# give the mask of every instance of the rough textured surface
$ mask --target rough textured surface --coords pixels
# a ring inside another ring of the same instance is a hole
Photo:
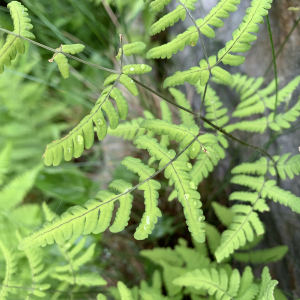
[[[281,288],[286,292],[286,296],[291,299],[300,297],[300,257],[299,253],[300,239],[300,216],[285,207],[275,203],[270,203],[271,213],[266,213],[261,216],[267,228],[266,240],[261,248],[284,244],[289,246],[289,251],[285,259],[278,263],[270,265],[272,276],[279,280]],[[232,73],[241,72],[247,75],[256,77],[263,76],[272,58],[269,35],[266,24],[262,24],[257,41],[253,43],[252,49],[246,55],[246,62],[240,67],[225,67]],[[287,11],[288,7],[300,5],[299,0],[280,0],[274,2],[269,16],[276,52],[300,16],[300,12]],[[299,74],[300,64],[300,23],[289,39],[277,60],[278,75],[281,88]],[[251,1],[243,0],[239,7],[237,12],[233,13],[230,19],[226,19],[224,27],[216,31],[216,39],[212,40],[205,38],[208,55],[214,55],[231,37],[231,33],[241,22],[245,12]],[[294,123],[294,130],[289,130],[281,136],[269,147],[268,152],[274,155],[289,152],[293,154],[298,154],[300,145],[299,131],[300,119]],[[184,51],[180,52],[173,57],[173,65],[169,75],[178,70],[185,70],[195,65],[204,55],[199,42],[195,47],[187,47]],[[195,18],[203,18],[218,1],[212,0],[210,1],[198,1],[196,11],[192,13]],[[235,93],[222,88],[217,91],[228,108],[232,109],[238,103]],[[300,197],[300,183],[299,176],[293,180],[280,181],[280,186],[291,191]],[[185,22],[180,22],[170,30],[171,35],[176,35],[192,24],[191,20],[187,18]],[[263,136],[249,137],[248,142],[261,147],[269,138],[270,131]],[[187,94],[192,98],[194,107],[199,109],[199,99],[187,85]],[[300,96],[300,87],[293,93],[290,107]],[[243,159],[247,159],[254,151],[242,148]],[[274,70],[272,67],[266,79],[266,84],[274,78]],[[246,137],[234,131],[234,135],[243,139]],[[258,266],[256,270],[257,276],[262,268]],[[174,1],[173,6],[178,5]]]

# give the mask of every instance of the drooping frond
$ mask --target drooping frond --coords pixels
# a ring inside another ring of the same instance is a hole
[[[157,206],[158,204],[158,197],[159,195],[157,191],[162,187],[159,182],[151,179],[146,182],[137,188],[144,191],[145,205],[145,213],[144,213],[140,224],[136,230],[134,237],[138,240],[142,240],[148,237],[149,234],[151,234],[157,222],[158,218],[162,216],[161,212]],[[147,179],[155,173],[155,170],[144,164],[138,159],[131,157],[126,157],[121,163],[128,169],[136,173],[140,176],[140,183]]]
[[[156,139],[151,138],[144,136],[139,136],[135,141],[138,147],[145,149],[147,149],[150,155],[155,157],[160,163],[159,168],[163,167],[170,163],[166,168],[164,174],[167,179],[171,178],[174,183],[178,195],[178,199],[183,206],[187,224],[192,235],[197,242],[204,242],[205,239],[203,219],[204,220],[203,212],[200,208],[202,204],[199,200],[201,195],[189,186],[189,184],[192,180],[191,176],[185,171],[189,171],[186,161],[182,162],[179,159],[171,163],[170,162],[175,156],[176,154],[174,150],[168,150],[157,143]]]
[[[271,248],[260,250],[254,250],[246,252],[237,252],[233,254],[233,257],[237,260],[245,263],[258,264],[266,263],[275,262],[282,259],[284,257],[288,250],[288,246],[282,245],[284,246],[279,246]]]
[[[179,5],[174,10],[165,15],[150,27],[149,32],[151,36],[165,30],[165,28],[172,26],[181,19],[183,21],[185,20],[186,16],[186,11],[184,7],[185,6]],[[197,0],[185,0],[181,2],[189,9],[193,11],[195,10],[195,7],[193,3],[197,3]],[[150,6],[150,12],[151,10],[151,4]],[[162,2],[161,0],[160,3]]]
[[[15,253],[8,249],[9,248],[0,241],[0,250],[2,251],[5,261],[6,265],[6,269],[4,281],[2,282],[2,286],[0,292],[0,299],[2,300],[6,300],[8,295],[11,291],[10,287],[8,286],[12,285],[13,280],[12,277],[16,272],[17,266],[17,258]]]
[[[174,39],[168,43],[164,45],[156,47],[147,52],[147,59],[154,58],[171,58],[173,54],[177,54],[178,50],[182,51],[187,45],[194,46],[197,44],[199,38],[199,34],[196,26],[191,26],[184,32],[180,34]],[[217,27],[222,27],[223,23],[220,18],[229,18],[229,12],[233,12],[237,10],[236,4],[237,6],[240,2],[240,0],[221,0],[210,12],[204,19],[199,19],[195,21],[201,33],[205,35],[210,38],[215,37],[215,32],[209,25]],[[157,0],[158,3],[163,1]]]
[[[59,48],[55,49],[63,53],[54,53],[53,57],[49,60],[49,62],[53,62],[53,60],[57,63],[61,74],[62,74],[63,78],[66,79],[69,77],[69,66],[67,57],[63,54],[64,53],[72,54],[76,54],[81,52],[84,50],[85,46],[81,44],[72,44],[68,45],[61,45]]]
[[[33,186],[35,182],[37,176],[41,169],[41,166],[38,166],[30,170],[23,174],[15,178],[10,182],[6,185],[4,187],[0,192],[0,209],[3,210],[12,208],[16,206],[21,203],[27,193]]]
[[[273,162],[269,160],[269,167],[268,169],[271,175],[275,176],[276,174],[276,170],[277,169],[279,175],[284,181],[286,178],[286,174],[290,179],[294,179],[294,175],[299,175],[300,173],[300,154],[292,156],[290,159],[288,159],[291,154],[292,153],[287,153],[281,156],[275,156],[272,158],[276,161],[276,169],[275,168]]]
[[[177,125],[171,123],[163,120],[148,120],[143,121],[139,126],[153,132],[159,135],[168,135],[169,139],[181,143],[181,148],[184,149],[194,139],[195,139],[199,132],[199,126],[195,125],[188,126],[183,124]],[[218,141],[217,137],[211,134],[205,134],[199,136],[195,142],[189,147],[189,155],[191,159],[194,159],[199,153],[201,151],[207,152],[212,160],[219,161],[219,155],[213,147]]]
[[[81,122],[67,135],[62,139],[47,145],[46,151],[44,155],[44,161],[47,166],[53,165],[55,166],[59,165],[63,157],[68,161],[75,157],[75,158],[80,157],[84,150],[84,148],[89,149],[92,147],[94,140],[94,124],[96,125],[97,135],[99,140],[103,140],[107,133],[107,124],[103,114],[102,109],[107,114],[110,124],[109,124],[112,129],[118,128],[119,118],[123,120],[126,119],[128,112],[128,105],[126,100],[119,89],[108,86],[102,93],[89,115],[83,118]],[[115,109],[109,100],[109,96],[117,102],[118,112]]]
[[[238,51],[243,53],[249,51],[251,47],[250,43],[256,40],[257,38],[253,33],[259,33],[259,27],[256,23],[263,23],[263,17],[267,15],[268,11],[271,7],[272,0],[253,0],[250,7],[246,10],[246,14],[242,22],[239,26],[239,28],[234,31],[232,35],[233,39],[226,43],[225,47],[221,49],[218,53],[218,59],[215,65],[221,62],[224,64],[228,64],[233,66],[237,66],[243,64],[245,60],[245,56],[235,55],[231,54],[231,52],[237,53]],[[214,66],[212,64],[212,69]]]
[[[268,162],[266,158],[265,157],[261,157],[260,159],[252,163],[243,163],[237,166],[231,170],[231,173],[234,174],[239,174],[241,173],[246,174],[250,174],[265,175],[267,172],[268,166]]]
[[[174,98],[177,104],[181,105],[181,106],[190,110],[192,110],[190,103],[187,100],[184,94],[178,90],[173,88],[168,89]],[[180,110],[179,112],[180,114],[181,123],[186,125],[189,126],[194,125],[195,123],[193,116],[189,113],[181,109]]]
[[[8,167],[10,162],[11,155],[12,145],[11,143],[7,143],[0,153],[0,186],[2,185],[5,177],[5,175],[8,171]]]
[[[26,38],[30,39],[34,39],[35,37],[30,31],[33,27],[31,21],[28,17],[27,8],[23,6],[20,2],[16,1],[11,1],[7,6],[9,9],[11,16],[13,20],[14,29],[13,33]],[[18,52],[21,56],[25,51],[25,47],[21,39],[16,36],[12,35],[8,35],[5,43],[0,50],[0,75],[4,70],[4,66],[11,66],[11,60],[15,59]]]
[[[139,54],[143,53],[146,48],[146,44],[142,42],[136,42],[132,43],[123,45],[123,53],[128,57],[134,54]],[[116,58],[118,61],[121,57],[121,48],[120,48],[117,56],[116,57]]]
[[[200,270],[198,269],[191,272],[185,274],[174,280],[174,284],[182,286],[193,287],[197,289],[204,289],[210,296],[214,295],[215,299],[217,300],[244,299],[254,299],[252,298],[259,293],[257,285],[253,282],[253,278],[252,271],[250,275],[248,271],[245,270],[242,279],[237,269],[232,270],[231,274],[229,275],[224,268],[217,269],[213,268],[208,269],[204,268]],[[244,275],[246,271],[247,272],[245,277]],[[249,296],[251,293],[251,298]]]
[[[133,300],[132,295],[130,291],[126,286],[125,284],[119,281],[118,284],[118,290],[120,294],[121,298],[121,300]]]
[[[212,207],[216,215],[221,222],[224,226],[229,227],[232,222],[234,217],[234,213],[228,208],[226,206],[220,205],[220,204],[216,202],[212,202]]]

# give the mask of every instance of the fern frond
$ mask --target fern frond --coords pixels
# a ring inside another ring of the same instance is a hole
[[[0,299],[4,300],[8,299],[7,297],[10,292],[11,291],[9,286],[11,285],[12,281],[12,276],[16,273],[17,265],[17,258],[14,252],[10,251],[7,246],[3,244],[4,243],[0,241],[0,248],[3,254],[5,260],[6,266],[5,278],[2,284],[3,285],[0,291]]]
[[[48,145],[47,146],[44,156],[45,157],[44,161],[47,166],[53,165],[55,166],[59,165],[64,155],[66,161],[71,160],[73,156],[76,158],[81,156],[85,148],[89,149],[92,147],[94,140],[94,129],[93,122],[96,126],[98,139],[103,140],[107,133],[107,124],[102,111],[103,109],[108,116],[110,123],[110,127],[113,129],[117,128],[119,122],[119,118],[126,119],[128,112],[128,105],[126,100],[119,89],[108,86],[102,93],[89,115],[83,118],[79,124],[65,137]],[[109,97],[113,98],[116,101],[118,109],[118,114],[109,99]]]
[[[81,286],[88,286],[86,287],[94,286],[98,286],[107,285],[107,283],[99,274],[95,273],[87,273],[85,274],[78,274],[76,277],[76,285]],[[74,284],[74,279],[72,275],[55,273],[51,273],[50,275],[51,277],[60,281],[64,281],[70,284]]]
[[[221,235],[219,231],[218,231],[216,227],[208,223],[206,223],[205,227],[207,239],[208,246],[211,253],[214,254],[216,250],[220,243]]]
[[[241,285],[241,277],[237,269],[232,270],[231,274],[229,276],[225,269],[221,268],[218,270],[214,268],[208,269],[204,268],[200,270],[199,269],[189,272],[174,280],[174,284],[182,286],[191,286],[197,289],[204,289],[210,296],[214,295],[214,299],[219,300],[223,299],[225,300],[234,299],[253,299],[251,298],[245,297],[248,293],[252,291],[253,296],[258,295],[258,288],[252,281],[246,290],[245,290],[243,286],[243,294],[238,298],[236,296],[240,293]]]
[[[159,182],[155,180],[149,180],[137,188],[140,190],[144,190],[145,206],[145,213],[144,213],[140,224],[136,230],[134,237],[138,240],[142,240],[148,237],[149,234],[151,234],[157,222],[158,218],[162,216],[161,212],[157,206],[158,204],[158,199],[159,195],[157,191],[161,186]],[[146,180],[155,173],[155,170],[142,163],[140,159],[138,159],[131,157],[127,157],[120,163],[128,169],[136,173],[140,176],[140,182]]]
[[[267,172],[268,166],[268,162],[266,158],[265,157],[261,157],[261,158],[253,163],[243,163],[237,166],[231,170],[231,173],[236,174],[242,173],[246,174],[250,174],[265,175]]]
[[[143,53],[146,48],[146,44],[142,42],[133,42],[135,43],[125,44],[123,46],[123,53],[128,57],[135,54],[139,54]],[[116,55],[116,59],[119,60],[121,57],[121,53],[122,51],[120,47],[117,57]]]
[[[177,104],[181,105],[181,106],[190,110],[192,110],[190,103],[187,100],[184,94],[178,90],[173,88],[168,89],[174,98]],[[195,125],[195,122],[193,116],[187,112],[183,110],[181,110],[179,111],[180,115],[181,123],[186,125],[189,126]]]
[[[0,208],[4,210],[12,208],[16,206],[21,203],[25,196],[28,192],[33,186],[35,182],[37,176],[41,169],[40,165],[15,178],[5,186],[0,192]]]
[[[8,172],[8,168],[10,161],[11,156],[12,144],[11,143],[7,143],[0,153],[0,186],[2,185],[5,178],[5,174]]]
[[[118,284],[118,290],[120,294],[121,298],[121,300],[133,300],[132,295],[130,291],[126,286],[125,284],[119,281]]]
[[[189,169],[186,163],[179,160],[177,160],[168,165],[164,173],[167,179],[171,178],[174,183],[176,191],[177,191],[179,200],[183,206],[185,216],[187,220],[187,224],[192,235],[198,242],[204,242],[205,237],[203,229],[204,225],[202,221],[204,220],[203,212],[200,208],[202,204],[199,200],[201,195],[189,186],[192,179],[188,173]],[[160,161],[160,168],[168,164],[176,155],[174,150],[168,150],[157,143],[157,140],[144,136],[139,136],[135,141],[139,148],[147,149],[150,155],[153,156]]]
[[[278,246],[272,248],[260,250],[256,250],[247,252],[237,252],[233,254],[233,257],[237,260],[246,263],[257,264],[275,262],[282,259],[284,257],[288,250],[288,246]]]
[[[169,4],[172,0],[155,0],[151,2],[149,6],[149,11],[152,13],[156,13],[162,10],[165,6]]]
[[[153,132],[159,135],[168,135],[169,139],[177,142],[181,142],[181,148],[183,149],[194,139],[195,139],[199,132],[199,126],[195,125],[188,126],[183,124],[179,125],[172,124],[169,122],[162,120],[150,120],[148,119],[143,121],[139,126]],[[189,155],[192,160],[198,155],[201,150],[207,152],[211,159],[218,161],[219,157],[218,153],[211,147],[219,141],[214,135],[210,134],[205,134],[198,137],[196,141],[189,147]]]
[[[239,130],[249,132],[253,132],[264,133],[265,129],[266,130],[268,123],[267,119],[266,117],[262,117],[262,118],[250,121],[244,121],[233,124],[232,124],[225,126],[224,130],[229,133],[235,130]]]
[[[218,262],[222,261],[223,259],[227,257],[237,249],[246,244],[247,241],[252,241],[255,235],[254,231],[255,229],[256,235],[260,235],[264,233],[264,228],[261,222],[258,217],[258,214],[254,211],[254,207],[246,205],[233,205],[231,210],[235,215],[232,222],[227,230],[222,233],[220,244],[215,253]]]
[[[234,31],[232,35],[233,39],[226,43],[225,47],[221,49],[218,53],[218,59],[215,65],[222,61],[224,64],[228,64],[233,66],[237,66],[243,64],[245,60],[244,56],[229,54],[232,52],[247,52],[251,47],[251,43],[258,38],[252,33],[259,33],[259,27],[256,23],[263,23],[263,17],[267,15],[268,11],[271,7],[272,0],[253,0],[250,7],[246,10],[246,15],[243,19],[243,22],[240,24],[238,29]]]
[[[107,300],[106,296],[102,294],[98,294],[97,296],[97,300]]]
[[[23,6],[20,2],[16,1],[11,1],[7,6],[9,9],[11,16],[13,20],[14,29],[13,33],[26,38],[30,39],[34,39],[35,37],[30,31],[33,27],[31,21],[28,17],[27,8]],[[25,51],[25,47],[21,39],[13,35],[8,35],[5,43],[2,47],[0,51],[0,75],[4,70],[4,66],[11,66],[11,61],[15,59],[18,52],[21,56]]]
[[[279,202],[281,204],[291,208],[291,210],[295,212],[300,213],[300,198],[296,196],[289,191],[287,191],[276,186],[276,181],[272,180],[264,181],[263,177],[256,177],[244,175],[237,175],[232,178],[231,181],[233,183],[246,186],[255,190],[260,193],[262,198],[267,198],[271,199],[275,202]]]
[[[199,38],[199,34],[196,26],[191,26],[184,32],[180,34],[174,39],[168,43],[164,45],[151,49],[147,54],[147,59],[154,58],[154,59],[163,58],[171,58],[173,54],[177,54],[178,50],[183,51],[186,45],[195,46],[197,43]],[[240,2],[240,0],[221,0],[210,12],[204,19],[199,19],[195,21],[201,33],[205,35],[210,38],[216,37],[214,31],[209,25],[217,27],[222,27],[223,23],[220,18],[229,18],[229,12],[233,12],[237,10],[236,4],[237,6]],[[169,17],[174,17],[174,15],[170,15]],[[171,1],[167,0],[169,2],[165,4],[167,4]]]
[[[152,70],[153,69],[149,66],[144,64],[128,64],[130,65],[125,65],[122,70],[125,75],[139,75],[151,72]]]
[[[291,154],[292,153],[287,153],[281,156],[274,156],[273,158],[276,162],[276,169],[275,169],[274,165],[272,161],[269,162],[269,166],[268,169],[271,175],[274,176],[276,175],[276,170],[277,169],[279,175],[284,181],[286,178],[286,174],[290,179],[294,179],[294,175],[299,175],[300,173],[300,154],[292,156],[289,160],[287,160]]]
[[[273,296],[275,286],[279,283],[275,280],[271,280],[271,278],[268,267],[264,267],[262,274],[262,281],[261,281],[259,293],[256,299],[259,300],[274,300],[274,294]]]

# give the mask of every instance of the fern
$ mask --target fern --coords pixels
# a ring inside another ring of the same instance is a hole
[[[184,33],[180,34],[174,39],[168,43],[164,45],[156,47],[148,51],[147,56],[148,59],[153,58],[171,58],[173,54],[177,54],[178,50],[182,51],[187,45],[194,46],[197,44],[199,37],[198,29],[194,26],[190,26]],[[215,37],[214,31],[209,25],[217,27],[222,27],[223,23],[220,18],[229,18],[229,12],[233,12],[237,10],[236,4],[237,5],[241,2],[238,0],[221,0],[210,12],[204,19],[198,19],[196,22],[197,26],[202,34],[206,35],[207,37],[211,38]],[[177,19],[178,14],[173,14],[168,17],[168,23],[170,24]],[[161,22],[156,29],[156,31],[163,29],[165,22]]]
[[[157,222],[157,218],[162,216],[161,211],[157,208],[158,202],[157,200],[159,196],[157,190],[161,187],[160,183],[154,180],[149,180],[137,188],[140,190],[144,190],[145,206],[145,212],[142,218],[141,222],[134,235],[137,240],[141,240],[147,238],[154,228],[154,227]],[[155,170],[145,165],[138,159],[130,157],[126,157],[121,163],[128,169],[136,173],[140,176],[140,183],[146,180],[155,173]]]
[[[212,207],[214,211],[218,218],[224,226],[229,227],[233,220],[235,214],[228,208],[226,206],[220,205],[220,204],[216,202],[212,202]]]
[[[136,43],[125,44],[123,47],[123,53],[128,57],[134,54],[139,54],[143,53],[147,45],[142,42],[134,42]],[[116,55],[116,59],[118,60],[121,58],[122,50],[120,47],[117,57]]]
[[[175,152],[172,150],[169,151],[165,148],[158,144],[156,140],[149,138],[145,136],[139,136],[135,142],[138,146],[149,151],[150,155],[155,157],[156,159],[160,161],[160,166],[165,166],[170,163],[166,168],[164,173],[167,179],[171,178],[174,183],[176,191],[177,191],[179,200],[183,206],[185,216],[187,220],[187,224],[191,232],[194,239],[200,242],[204,240],[204,231],[202,228],[204,227],[202,222],[204,219],[202,210],[200,209],[201,205],[200,198],[200,194],[192,189],[189,184],[191,180],[190,175],[186,171],[190,169],[187,167],[186,162],[180,162],[179,160],[169,163],[175,156]]]
[[[258,291],[257,285],[249,280],[249,274],[245,279],[241,277],[237,269],[233,270],[229,276],[225,270],[226,269],[222,269],[218,270],[214,268],[208,269],[204,268],[200,270],[198,269],[194,271],[187,273],[180,277],[174,280],[174,283],[181,286],[192,286],[198,289],[205,289],[210,296],[214,295],[216,300],[223,299],[246,299],[242,297],[245,297],[249,292],[253,296],[257,295]],[[243,293],[239,296],[241,288],[243,288]],[[248,284],[246,289],[242,284]]]
[[[257,264],[275,262],[282,259],[288,251],[288,247],[286,246],[278,246],[272,248],[260,250],[256,250],[247,252],[237,252],[233,254],[233,257],[237,260],[246,263]]]
[[[4,256],[6,264],[6,271],[4,280],[2,284],[3,285],[0,291],[0,299],[4,300],[8,299],[7,297],[11,290],[8,286],[13,285],[12,277],[16,272],[17,267],[17,263],[16,254],[10,250],[9,250],[7,246],[3,244],[0,239],[0,248]]]
[[[94,139],[94,131],[93,122],[96,126],[97,134],[99,140],[103,140],[107,133],[107,124],[102,112],[103,109],[108,116],[110,123],[110,127],[113,129],[117,128],[119,122],[119,118],[126,119],[128,112],[128,105],[120,90],[109,85],[101,94],[90,114],[83,119],[68,135],[63,138],[48,145],[45,152],[44,157],[45,164],[49,166],[49,165],[53,164],[54,166],[59,165],[64,153],[64,158],[68,161],[72,159],[72,157],[80,157],[84,149],[84,147],[88,149],[93,145]],[[117,103],[119,114],[115,109],[109,100],[108,100],[111,96]]]
[[[14,29],[13,33],[20,36],[30,39],[34,39],[35,37],[30,31],[33,27],[31,21],[28,17],[27,9],[21,3],[17,1],[11,1],[7,6],[9,9],[12,19],[13,19]],[[4,65],[9,66],[11,65],[11,60],[15,59],[18,52],[21,56],[25,51],[25,47],[21,39],[16,36],[12,35],[8,35],[5,43],[0,51],[0,75],[4,70]]]
[[[263,23],[263,16],[267,16],[268,11],[271,7],[272,0],[253,0],[250,7],[246,11],[246,15],[243,19],[243,23],[241,23],[238,29],[233,32],[233,39],[226,43],[225,47],[221,49],[218,53],[218,59],[215,65],[222,61],[224,64],[228,64],[232,66],[237,66],[241,64],[245,61],[245,57],[238,55],[233,55],[229,53],[234,52],[247,52],[252,48],[250,43],[256,40],[256,36],[249,32],[259,33],[259,27],[256,23]],[[214,65],[211,66],[213,69]]]

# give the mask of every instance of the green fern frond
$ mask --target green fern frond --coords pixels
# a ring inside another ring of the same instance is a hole
[[[35,37],[30,31],[33,27],[31,21],[28,17],[27,8],[23,6],[20,2],[16,1],[11,1],[7,6],[9,9],[11,16],[13,20],[14,29],[13,33],[26,38],[30,39],[34,39]],[[0,75],[4,70],[4,66],[11,66],[11,61],[15,59],[18,52],[21,56],[25,51],[25,47],[21,39],[13,35],[8,35],[5,43],[2,47],[0,51]]]
[[[149,180],[137,188],[140,190],[144,190],[145,206],[145,213],[144,213],[140,224],[136,230],[134,237],[138,240],[142,240],[148,237],[149,234],[151,234],[158,220],[158,217],[162,216],[161,212],[157,206],[158,204],[158,199],[159,195],[157,191],[162,187],[159,182],[155,180]],[[128,169],[136,173],[140,176],[140,182],[146,180],[155,173],[155,170],[142,163],[140,159],[130,157],[126,157],[121,163],[123,165]]]
[[[3,254],[5,260],[6,266],[5,278],[2,284],[3,285],[0,291],[0,299],[2,300],[6,300],[8,295],[11,291],[9,287],[11,285],[12,281],[12,276],[16,273],[17,265],[17,261],[18,261],[15,253],[8,249],[9,248],[5,245],[4,245],[2,241],[0,241],[0,248]]]
[[[181,106],[190,110],[192,110],[190,103],[188,101],[183,93],[176,89],[172,88],[169,89],[169,90],[178,105],[182,105]],[[192,115],[187,112],[183,110],[181,110],[179,111],[180,115],[181,123],[184,124],[188,126],[195,125],[195,121]]]
[[[130,217],[131,207],[132,209],[133,196],[128,193],[123,196],[121,196],[118,200],[120,203],[120,207],[116,214],[114,222],[110,227],[109,230],[114,233],[123,231],[124,229],[128,224]],[[120,193],[127,191],[132,188],[132,184],[129,183],[123,180],[114,180],[107,188],[112,189]]]
[[[244,121],[233,124],[232,124],[225,126],[224,130],[229,133],[235,130],[239,130],[249,132],[253,132],[264,133],[265,129],[266,130],[268,123],[267,119],[266,117],[262,117],[262,118],[250,121]]]
[[[235,205],[231,207],[231,210],[235,215],[232,222],[227,230],[222,233],[220,244],[215,253],[218,262],[222,261],[223,259],[227,257],[231,254],[236,250],[245,245],[247,241],[252,241],[256,235],[260,235],[264,233],[264,227],[259,219],[258,214],[254,211],[254,207],[247,205]]]
[[[126,100],[119,89],[108,86],[102,93],[89,115],[83,118],[79,124],[66,136],[60,140],[48,144],[44,156],[45,157],[44,161],[47,166],[53,165],[55,166],[59,165],[63,157],[68,161],[72,159],[72,157],[80,157],[84,150],[84,148],[89,149],[92,147],[94,140],[94,129],[93,122],[96,126],[97,134],[99,140],[103,140],[107,133],[107,124],[102,111],[103,109],[108,116],[110,123],[110,127],[113,129],[117,128],[120,119],[126,119],[128,112],[128,105]],[[109,97],[113,98],[116,101],[118,109],[118,114],[109,99]]]
[[[121,300],[133,300],[132,295],[130,291],[126,286],[125,284],[119,281],[118,284],[118,290],[121,296]]]
[[[231,211],[231,209],[216,202],[212,202],[212,207],[216,215],[221,222],[224,226],[229,227],[233,220],[235,214]]]
[[[5,173],[6,175],[8,171],[8,167],[10,162],[11,156],[12,145],[11,143],[7,143],[0,153],[0,187],[3,183],[5,178]]]
[[[195,125],[188,126],[183,124],[177,125],[171,123],[163,120],[150,120],[148,119],[143,121],[139,126],[153,132],[159,135],[168,135],[169,139],[177,142],[181,142],[181,148],[183,149],[194,139],[195,139],[199,132],[199,126]],[[219,141],[214,135],[210,134],[205,134],[198,137],[196,141],[189,147],[189,155],[192,160],[198,155],[200,151],[204,151],[208,153],[212,160],[219,161],[219,154],[211,147]]]
[[[46,221],[52,221],[56,216],[57,218],[57,214],[52,211],[46,203],[47,202],[43,202],[42,204],[42,208],[44,215]]]
[[[28,192],[33,186],[35,182],[36,178],[42,167],[40,165],[15,178],[10,182],[6,185],[4,187],[0,192],[0,208],[3,210],[10,209],[16,206],[21,203],[25,196]]]
[[[291,208],[291,210],[295,212],[300,213],[300,198],[296,196],[289,191],[287,191],[276,186],[276,181],[272,180],[264,181],[263,177],[256,177],[244,175],[237,175],[232,178],[231,181],[233,183],[245,186],[255,190],[261,194],[261,198],[267,198],[271,199],[275,202],[279,202],[281,204]]]
[[[107,300],[106,296],[102,294],[98,294],[97,296],[97,300]]]
[[[193,180],[188,173],[189,169],[186,163],[179,160],[177,160],[168,165],[164,173],[167,179],[171,178],[174,183],[176,191],[177,191],[179,200],[183,206],[187,224],[195,240],[199,242],[204,242],[205,238],[203,227],[204,227],[203,221],[204,219],[203,212],[200,208],[202,205],[200,201],[200,194],[190,187],[189,183]],[[168,164],[176,155],[174,150],[168,150],[157,143],[156,139],[151,138],[144,136],[139,136],[135,141],[138,147],[148,150],[149,154],[160,161],[160,168]]]
[[[259,293],[256,299],[259,300],[275,300],[274,297],[274,289],[275,287],[278,283],[279,282],[275,280],[271,280],[271,278],[268,267],[264,267],[262,274],[262,281],[261,281]]]
[[[204,268],[200,270],[199,269],[189,272],[174,280],[174,284],[182,286],[191,286],[197,289],[204,289],[211,297],[213,294],[216,300],[227,299],[225,300],[234,299],[253,299],[253,297],[258,294],[258,287],[251,281],[249,285],[249,279],[242,281],[242,283],[248,283],[247,290],[241,284],[241,277],[237,269],[232,270],[231,274],[229,276],[225,269],[221,268],[218,270],[214,268],[208,269]],[[239,293],[243,287],[243,294],[237,298]],[[251,298],[245,297],[250,293],[254,296]]]
[[[208,246],[211,253],[214,254],[216,250],[220,243],[221,235],[219,231],[218,231],[216,227],[208,223],[206,223],[205,227],[207,239]]]
[[[169,4],[172,0],[155,0],[151,2],[149,6],[149,11],[152,13],[156,13],[162,10],[165,6]]]
[[[256,23],[263,23],[263,17],[267,15],[268,11],[271,7],[272,0],[253,0],[250,7],[246,10],[246,16],[243,18],[243,22],[240,24],[238,29],[234,31],[232,35],[233,39],[226,43],[225,47],[221,49],[218,53],[218,59],[215,65],[222,61],[224,64],[228,64],[233,66],[237,66],[243,64],[245,60],[244,56],[229,54],[232,52],[247,52],[251,47],[250,43],[256,40],[257,38],[253,33],[259,33],[259,27]],[[210,67],[214,68],[214,65]]]
[[[275,169],[274,165],[272,161],[269,162],[269,166],[268,169],[271,175],[274,176],[276,175],[276,170],[277,169],[279,175],[284,181],[286,178],[286,174],[290,179],[294,179],[294,175],[299,175],[300,173],[300,154],[292,156],[289,160],[287,160],[291,154],[292,153],[287,153],[281,156],[274,156],[273,158],[276,162],[276,169]]]
[[[199,34],[196,26],[191,26],[184,32],[180,34],[174,39],[168,43],[164,45],[156,47],[147,52],[147,59],[154,58],[154,59],[163,58],[171,58],[173,54],[177,54],[178,50],[183,51],[186,45],[195,46],[197,43],[199,38]],[[210,12],[204,19],[199,19],[195,21],[201,33],[205,35],[210,38],[215,37],[215,32],[209,25],[217,27],[222,27],[223,23],[220,18],[229,18],[229,12],[233,12],[237,10],[236,4],[237,6],[240,2],[240,0],[221,0]]]
[[[264,175],[267,173],[268,167],[268,162],[266,158],[265,157],[261,157],[261,158],[253,163],[243,163],[237,166],[231,170],[231,173],[234,174],[244,173],[245,174],[251,174]]]
[[[113,74],[109,76],[106,79],[103,84],[104,86],[105,87],[114,82],[117,80],[126,87],[131,94],[135,96],[139,95],[138,94],[138,90],[137,87],[135,83],[131,78],[124,74],[121,75],[121,76],[118,74]]]
[[[142,42],[136,42],[132,43],[123,45],[123,53],[128,57],[135,54],[139,54],[143,53],[146,48],[146,44]],[[121,57],[121,53],[122,51],[120,47],[117,57],[116,55],[116,59],[119,60]]]
[[[257,250],[246,252],[237,252],[233,254],[233,257],[237,260],[245,263],[258,264],[266,263],[275,262],[282,259],[284,257],[288,250],[288,246],[279,246],[271,248],[261,250]]]
[[[107,285],[107,283],[99,274],[95,273],[87,273],[85,274],[78,274],[76,277],[76,285],[81,286],[88,286],[86,287],[94,286],[98,286]],[[74,284],[74,278],[72,275],[55,273],[51,273],[50,275],[51,277],[60,281],[64,281],[70,284]]]

